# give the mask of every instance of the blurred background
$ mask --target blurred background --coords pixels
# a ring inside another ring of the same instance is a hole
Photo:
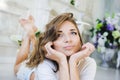
[[[20,40],[23,34],[24,34],[20,24],[19,23],[19,19],[22,17],[26,17],[31,14],[34,17],[35,21],[35,25],[42,31],[44,31],[44,27],[49,20],[50,20],[59,14],[66,12],[72,12],[75,16],[75,18],[82,36],[84,42],[88,42],[86,41],[92,42],[96,47],[96,51],[90,56],[92,57],[96,60],[97,64],[97,70],[95,78],[95,80],[120,80],[120,18],[120,0],[0,0],[0,79],[3,80],[16,80],[15,76],[13,72],[13,65],[16,58],[17,52],[20,46],[18,44],[18,40]]]

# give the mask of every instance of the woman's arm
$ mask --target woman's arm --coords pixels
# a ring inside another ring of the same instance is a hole
[[[70,58],[69,62],[70,68],[70,74],[71,80],[80,80],[80,76],[81,77],[79,73],[79,69],[78,65],[79,61],[80,61],[85,58],[89,56],[95,49],[93,45],[91,43],[87,43],[82,46],[82,50],[78,52],[77,53],[72,55]]]
[[[70,61],[69,63],[70,69],[70,80],[80,80],[79,70],[78,69],[77,65],[74,61]]]
[[[27,59],[30,48],[30,41],[28,36],[25,36],[23,40],[22,39],[22,44],[17,54],[16,60],[14,66],[14,70],[15,74],[16,74],[20,66],[20,62],[21,63],[25,60]]]
[[[58,62],[59,64],[59,79],[62,80],[70,80],[69,74],[69,70],[67,60],[66,58],[61,58],[62,61]]]
[[[23,36],[22,44],[17,54],[16,60],[14,66],[14,72],[16,73],[18,70],[21,62],[22,62],[27,59],[28,55],[28,54],[30,51],[30,44],[31,42],[33,46],[35,43],[35,31],[38,29],[34,26],[34,22],[32,16],[28,16],[30,17],[27,19],[20,19],[20,23],[24,29],[25,31],[24,38]]]
[[[16,65],[20,63],[25,60],[28,56],[28,55],[30,48],[30,41],[28,36],[25,36],[23,40],[22,39],[22,44],[17,54],[17,56],[15,64]]]
[[[59,76],[59,80],[70,80],[69,73],[68,65],[66,56],[62,53],[59,52],[55,50],[51,47],[53,44],[52,42],[48,42],[45,46],[47,52],[46,57],[57,62],[59,66],[59,74],[58,72]]]

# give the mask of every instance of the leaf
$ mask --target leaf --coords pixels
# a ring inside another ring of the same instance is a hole
[[[75,5],[75,1],[73,0],[71,0],[70,3],[70,4],[74,6]]]
[[[39,37],[41,33],[39,29],[38,31],[35,32],[35,36],[38,37]]]

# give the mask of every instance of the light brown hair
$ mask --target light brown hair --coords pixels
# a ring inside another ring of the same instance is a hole
[[[60,26],[63,22],[68,21],[74,24],[79,34],[81,44],[80,42],[81,46],[83,44],[82,41],[79,30],[75,21],[73,17],[73,14],[71,13],[64,13],[56,17],[46,25],[46,28],[44,33],[41,33],[41,34],[37,42],[36,43],[36,44],[33,49],[33,51],[29,58],[29,62],[28,60],[27,65],[30,67],[35,67],[36,66],[45,59],[46,50],[45,50],[44,46],[47,42],[52,41],[52,42],[56,40],[58,37],[57,31],[59,30]]]

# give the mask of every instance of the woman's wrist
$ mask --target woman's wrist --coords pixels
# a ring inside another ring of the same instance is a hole
[[[71,80],[80,80],[79,77],[79,72],[78,65],[78,61],[75,57],[71,57],[69,61],[70,76]]]
[[[77,61],[73,60],[69,60],[69,63],[70,67],[71,67],[75,66],[73,67],[77,66]]]
[[[64,56],[61,58],[60,59],[58,62],[59,66],[66,65],[67,63],[67,58]]]
[[[79,58],[75,57],[75,55],[72,55],[69,60],[69,65],[76,65],[78,61],[78,59]]]
[[[65,58],[62,57],[61,61],[59,63],[59,79],[62,80],[70,80],[69,69],[67,60],[66,56]]]
[[[76,71],[78,68],[77,63],[73,62],[75,63],[69,63],[70,71]]]

